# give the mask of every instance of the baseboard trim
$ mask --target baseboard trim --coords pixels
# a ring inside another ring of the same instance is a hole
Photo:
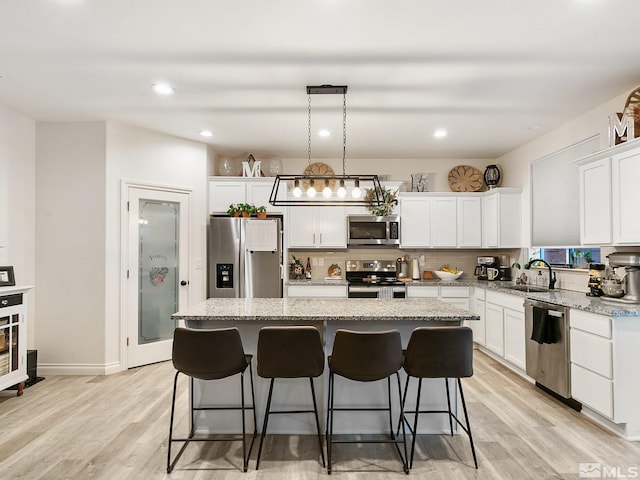
[[[114,362],[107,364],[55,364],[39,363],[37,367],[38,369],[38,374],[43,376],[52,375],[89,375],[93,376],[98,375],[109,375],[125,370],[119,362]]]

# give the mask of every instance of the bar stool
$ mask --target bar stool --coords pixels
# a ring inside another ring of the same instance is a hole
[[[403,356],[400,333],[396,330],[373,332],[361,332],[339,329],[335,334],[332,352],[328,359],[330,373],[329,380],[327,423],[327,439],[328,475],[332,470],[332,445],[339,443],[393,443],[402,461],[404,473],[409,473],[407,448],[404,425],[401,421],[403,431],[402,440],[398,440],[394,434],[391,404],[391,375],[396,374],[398,386],[398,397],[400,401],[400,419],[403,419],[400,378],[398,372],[402,366]],[[389,415],[390,440],[359,440],[353,441],[333,440],[334,413],[338,411],[387,411]],[[379,408],[335,408],[334,403],[335,389],[334,382],[335,374],[354,381],[369,382],[387,379],[388,395],[388,406]],[[404,445],[404,457],[400,450],[399,443]]]
[[[323,468],[325,463],[313,378],[322,375],[324,368],[324,352],[320,334],[317,328],[310,326],[262,327],[259,332],[257,351],[258,366],[257,370],[260,377],[271,379],[270,383],[268,397],[256,464],[256,471],[259,467],[263,444],[270,414],[283,414],[314,413],[319,447],[321,455]],[[309,378],[313,406],[313,410],[285,410],[271,411],[271,404],[275,378]]]
[[[167,460],[167,473],[171,473],[176,463],[190,442],[242,441],[243,449],[243,472],[247,471],[249,458],[257,433],[256,427],[255,404],[253,381],[251,366],[252,355],[245,355],[238,328],[211,329],[201,329],[175,328],[174,333],[172,357],[173,364],[177,371],[174,380]],[[190,386],[193,393],[193,379],[206,380],[217,380],[240,374],[241,405],[225,407],[194,407],[193,394],[191,394],[190,412],[191,416],[191,429],[187,438],[173,438],[173,430],[177,380],[180,372],[190,377]],[[242,437],[218,438],[194,438],[194,412],[204,410],[242,410]],[[253,410],[254,424],[254,430],[248,454],[246,450],[245,410]],[[244,373],[249,366],[249,372],[252,402],[251,406],[245,406]],[[171,460],[171,447],[173,442],[185,442],[172,462]]]
[[[475,450],[462,387],[461,378],[471,377],[473,373],[473,347],[472,330],[467,327],[419,327],[413,331],[406,349],[404,361],[404,369],[408,375],[403,396],[403,405],[406,398],[410,377],[418,378],[418,385],[416,403],[416,411],[404,411],[404,415],[408,414],[415,414],[414,421],[412,429],[405,416],[403,417],[413,435],[409,465],[412,469],[417,435],[418,418],[420,413],[448,413],[450,428],[453,436],[453,418],[469,436],[475,468],[478,468]],[[420,402],[422,382],[422,378],[444,378],[446,387],[448,410],[420,410]],[[449,385],[448,378],[456,378],[465,417],[466,426],[462,424],[456,415],[452,412],[451,407]]]

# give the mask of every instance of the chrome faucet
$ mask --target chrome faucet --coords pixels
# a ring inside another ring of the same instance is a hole
[[[542,259],[532,259],[524,265],[524,269],[529,269],[535,263],[542,263],[548,267],[549,273],[549,282],[548,289],[554,289],[556,281],[557,281],[555,272],[552,272],[551,265]]]

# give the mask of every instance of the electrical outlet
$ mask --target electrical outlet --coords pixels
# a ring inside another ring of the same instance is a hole
[[[324,257],[321,257],[317,259],[318,261],[318,266],[324,266]]]

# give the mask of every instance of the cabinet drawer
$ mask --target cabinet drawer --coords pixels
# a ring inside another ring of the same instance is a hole
[[[440,296],[448,298],[469,298],[469,287],[448,287],[444,286],[441,287]]]
[[[327,286],[321,285],[307,286],[291,285],[287,287],[288,297],[295,298],[347,298],[347,286]]]
[[[612,338],[612,329],[611,318],[605,316],[573,309],[570,312],[570,324],[571,328],[574,328],[598,335],[608,339]]]
[[[23,294],[14,294],[10,295],[0,296],[0,308],[10,307],[12,306],[21,305],[23,302],[22,297],[23,299]]]
[[[571,368],[571,385],[572,397],[589,407],[597,411],[610,418],[613,418],[613,382],[599,375],[572,363]]]
[[[474,295],[475,299],[483,301],[485,300],[485,294],[486,292],[484,288],[475,287],[474,290]]]
[[[611,341],[595,335],[571,328],[570,334],[571,358],[571,362],[576,364],[612,380],[612,345]]]
[[[409,286],[407,289],[407,297],[412,298],[438,298],[439,294],[438,287],[413,287]]]
[[[491,303],[514,310],[520,312],[524,312],[524,298],[518,295],[512,295],[488,290],[486,293],[486,299],[487,303]]]

